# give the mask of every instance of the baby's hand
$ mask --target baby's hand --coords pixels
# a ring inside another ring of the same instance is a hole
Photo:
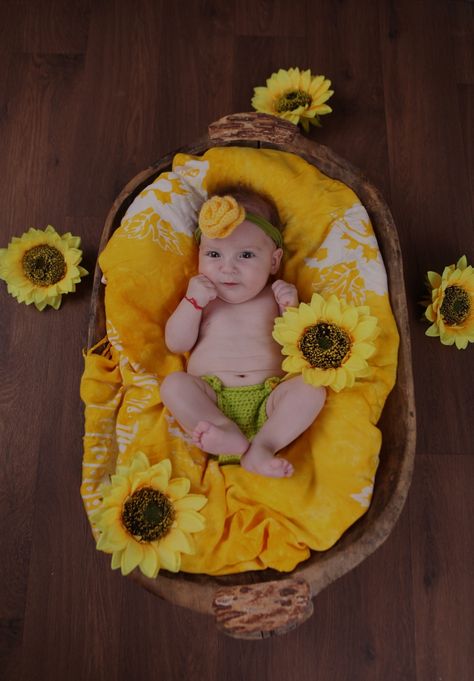
[[[283,312],[287,307],[291,306],[295,307],[299,304],[297,288],[293,285],[280,279],[276,281],[272,284],[272,288],[276,301],[280,308],[280,312]]]
[[[203,308],[208,305],[208,303],[217,297],[217,290],[215,286],[205,275],[200,274],[191,278],[189,282],[186,294],[187,298],[193,298],[199,306]]]

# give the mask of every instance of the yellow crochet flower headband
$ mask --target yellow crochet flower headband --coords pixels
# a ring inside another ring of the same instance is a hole
[[[280,249],[283,245],[283,241],[281,233],[275,226],[260,216],[247,212],[243,206],[238,203],[234,197],[230,196],[215,196],[203,203],[199,216],[199,225],[194,233],[197,243],[200,243],[202,233],[210,239],[227,237],[246,219],[260,227],[275,243]]]

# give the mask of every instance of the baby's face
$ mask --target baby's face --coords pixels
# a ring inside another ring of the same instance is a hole
[[[267,284],[270,274],[275,274],[278,270],[283,252],[259,227],[245,219],[228,237],[219,239],[210,239],[202,235],[199,252],[199,273],[205,275],[216,287],[219,298],[230,303],[241,303],[251,299],[258,295]]]

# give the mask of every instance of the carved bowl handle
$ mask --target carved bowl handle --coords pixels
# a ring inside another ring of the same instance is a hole
[[[298,626],[311,616],[313,612],[313,606],[310,587],[306,581],[300,577],[242,586],[224,587],[217,590],[213,603],[213,608],[217,627],[231,637],[245,639],[259,639],[284,634]]]
[[[248,141],[255,140],[275,144],[291,144],[300,133],[296,125],[272,115],[250,112],[228,115],[211,124],[208,129],[209,137],[212,142],[219,142],[223,143],[243,140]]]

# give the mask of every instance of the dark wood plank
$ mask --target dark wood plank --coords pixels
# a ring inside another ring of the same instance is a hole
[[[313,73],[323,74],[332,81],[335,93],[328,103],[333,109],[333,113],[320,119],[324,128],[311,131],[313,139],[322,141],[365,172],[370,180],[381,190],[388,201],[390,196],[384,104],[383,75],[380,57],[379,24],[379,3],[372,0],[364,3],[364,10],[358,2],[333,2],[327,0],[317,3],[308,3],[308,30],[306,42],[310,66]]]
[[[453,40],[449,32],[451,15],[457,5],[445,2],[411,2],[403,0],[399,4],[381,4],[381,32],[387,124],[391,173],[391,195],[395,220],[400,229],[402,249],[404,253],[409,312],[411,317],[417,402],[419,448],[430,453],[474,453],[470,423],[459,417],[466,405],[474,405],[474,386],[463,380],[463,376],[474,373],[474,356],[471,350],[463,353],[424,336],[427,326],[419,322],[423,311],[418,302],[424,297],[423,281],[427,270],[440,271],[466,253],[472,263],[474,252],[474,231],[468,167],[459,112],[457,87],[452,75],[455,71]],[[452,400],[441,400],[439,394],[449,387]]]
[[[455,79],[457,84],[473,84],[474,77],[472,64],[474,63],[474,8],[473,3],[468,0],[456,0],[453,5],[450,12],[451,24],[451,32],[453,43],[455,62]]]
[[[71,0],[67,3],[62,0],[54,0],[30,2],[29,0],[9,0],[3,3],[3,23],[8,43],[15,51],[28,53],[59,54],[83,54],[87,48],[88,30],[91,4],[91,0]]]
[[[416,663],[418,679],[469,679],[472,674],[472,634],[474,630],[474,582],[472,578],[472,558],[474,543],[472,482],[474,474],[474,458],[470,456],[425,456],[419,458],[409,506],[412,541],[417,548],[413,555],[413,587],[415,634],[417,643]]]
[[[243,0],[236,4],[235,21],[235,33],[239,36],[267,36],[274,37],[289,36],[302,38],[306,36],[307,24],[307,13],[306,2],[294,2],[290,0],[282,0],[276,3],[271,0]],[[302,62],[294,62],[293,66],[298,65]]]
[[[37,472],[42,455],[39,439],[44,427],[40,406],[48,406],[47,394],[58,390],[59,375],[48,350],[62,345],[66,319],[50,313],[39,314],[35,309],[18,305],[2,290],[2,350],[5,356],[1,366],[2,383],[0,393],[2,454],[1,513],[8,521],[2,534],[1,578],[6,587],[0,614],[3,629],[7,632],[7,642],[3,648],[6,666],[15,670],[22,634],[28,574],[30,567],[33,524],[35,516]],[[58,152],[66,161],[68,144],[64,137],[66,120],[61,121],[61,113],[65,115],[81,60],[58,55],[47,57],[12,54],[6,89],[9,93],[7,114],[2,123],[2,132],[8,129],[8,135],[2,135],[1,173],[9,179],[4,185],[0,210],[3,242],[33,226],[42,228],[50,221],[63,231],[68,210],[64,200],[67,176],[58,160]],[[83,318],[78,312],[82,303],[79,298],[74,300],[76,331],[80,331]],[[56,188],[46,203],[45,196],[52,185]],[[56,111],[57,98],[63,103],[62,111]],[[55,134],[60,134],[61,153],[57,150],[58,139]],[[73,359],[73,345],[68,358]],[[54,420],[50,427],[54,433]]]

